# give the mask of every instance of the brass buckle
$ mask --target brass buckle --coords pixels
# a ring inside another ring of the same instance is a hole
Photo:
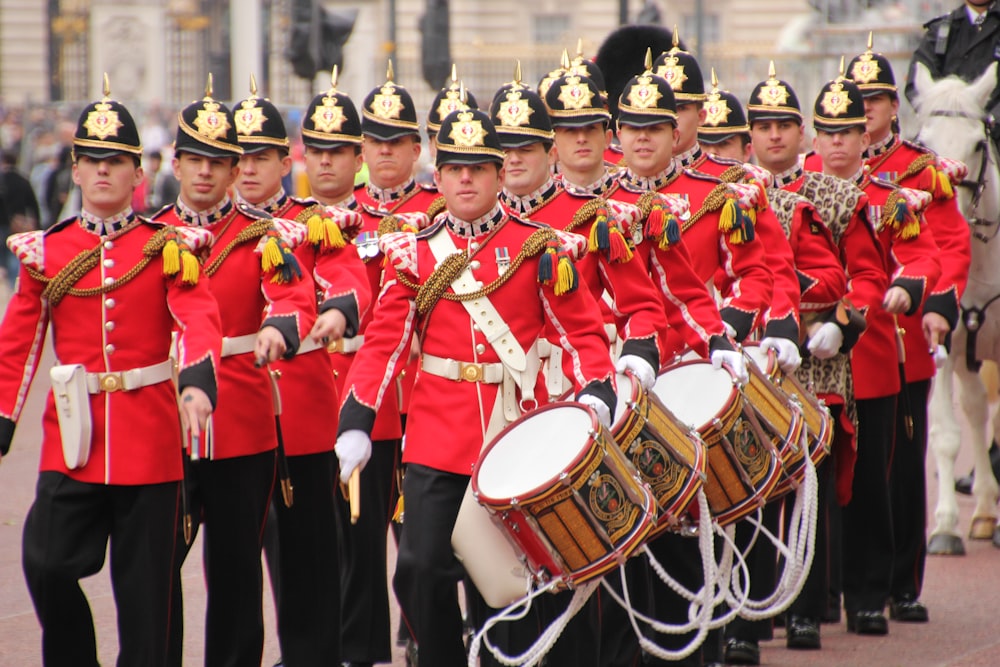
[[[344,349],[344,338],[339,338],[335,340],[328,343],[327,347],[327,351],[331,353],[343,353]]]
[[[460,379],[469,382],[481,382],[484,375],[484,369],[482,364],[476,363],[470,363],[460,362],[460,367],[459,371]]]
[[[114,371],[113,373],[100,373],[99,385],[101,390],[105,392],[113,392],[125,389],[122,374]]]

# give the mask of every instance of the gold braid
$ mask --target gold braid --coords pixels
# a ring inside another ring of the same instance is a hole
[[[393,214],[388,214],[381,219],[379,223],[377,232],[379,237],[381,237],[391,233],[399,232],[399,218]]]
[[[607,201],[600,197],[597,197],[583,204],[574,215],[570,223],[565,227],[564,231],[571,231],[588,222],[596,216],[598,209],[607,206]]]
[[[931,154],[925,153],[909,164],[906,170],[893,181],[895,184],[900,185],[904,180],[921,172],[928,166],[936,163],[935,157]]]
[[[507,270],[492,282],[473,292],[460,294],[446,292],[448,288],[466,268],[467,258],[464,252],[454,253],[445,258],[422,285],[415,284],[402,274],[397,275],[400,283],[416,292],[417,315],[424,315],[431,310],[441,298],[455,302],[467,301],[487,296],[504,284],[526,260],[544,251],[548,242],[558,238],[552,228],[537,229],[525,241],[520,251]]]
[[[126,273],[109,284],[96,287],[79,289],[73,287],[83,276],[98,265],[103,242],[97,246],[82,252],[72,259],[54,276],[50,278],[28,266],[25,267],[29,275],[34,279],[46,285],[41,295],[54,307],[67,295],[87,297],[105,293],[121,286],[131,281],[157,256],[162,252],[168,234],[176,230],[172,227],[168,226],[160,229],[147,241],[142,250],[143,258]]]
[[[720,180],[726,183],[737,183],[743,180],[746,175],[745,169],[740,165],[732,165],[722,172],[722,173],[719,177]]]
[[[432,201],[426,212],[429,219],[432,220],[440,213],[447,209],[447,203],[444,196],[440,196]]]
[[[700,209],[690,216],[688,220],[684,222],[681,228],[682,232],[687,230],[702,217],[708,213],[715,211],[722,207],[726,202],[729,189],[726,183],[720,183],[714,187],[712,191],[706,196]]]
[[[228,256],[236,246],[249,241],[254,241],[265,235],[271,229],[272,223],[272,219],[264,219],[255,221],[240,231],[236,236],[210,263],[204,270],[205,275],[212,276],[220,268],[222,263]]]

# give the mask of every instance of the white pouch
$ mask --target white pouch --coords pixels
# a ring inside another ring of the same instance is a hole
[[[92,433],[92,421],[87,384],[86,372],[82,364],[68,364],[51,367],[50,376],[60,430],[64,460],[67,467],[72,470],[85,466],[89,459]]]

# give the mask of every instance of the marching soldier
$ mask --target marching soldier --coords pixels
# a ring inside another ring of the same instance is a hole
[[[818,465],[819,500],[813,564],[801,593],[791,607],[785,624],[788,648],[820,649],[820,622],[827,613],[828,593],[841,548],[839,539],[832,534],[834,503],[845,504],[850,498],[855,455],[857,423],[852,371],[848,354],[864,330],[866,304],[886,292],[887,278],[872,227],[864,214],[864,195],[851,183],[829,175],[803,170],[799,160],[799,147],[805,135],[801,107],[793,87],[776,76],[772,63],[768,78],[755,86],[747,105],[753,147],[759,163],[772,174],[776,188],[804,197],[815,209],[817,219],[831,235],[847,274],[851,276],[850,289],[843,301],[817,294],[803,297],[803,301],[817,303],[816,312],[804,314],[803,364],[795,375],[806,386],[810,386],[830,408],[835,427],[831,455]],[[772,196],[777,207],[782,200]]]
[[[308,239],[294,250],[305,282],[311,284],[319,296],[311,315],[317,319],[294,359],[275,361],[270,367],[281,402],[281,427],[290,480],[295,483],[292,496],[274,498],[265,546],[276,600],[278,634],[284,666],[340,663],[340,635],[331,629],[340,628],[340,572],[337,550],[334,482],[337,464],[333,450],[336,418],[332,423],[327,409],[340,403],[326,343],[355,335],[371,297],[364,266],[351,243],[362,222],[359,214],[294,199],[285,193],[281,181],[291,168],[286,130],[279,112],[269,100],[258,98],[252,81],[251,96],[240,103],[234,115],[238,141],[243,150],[237,182],[238,200],[272,217],[292,219],[307,226]],[[317,99],[306,114],[334,114],[339,101],[335,87]],[[343,171],[354,178],[349,168]]]
[[[13,235],[7,242],[21,262],[20,275],[0,329],[2,408],[0,453],[6,455],[39,359],[47,325],[52,324],[54,351],[60,365],[52,369],[53,389],[46,406],[37,493],[24,525],[22,564],[42,631],[42,657],[45,665],[98,665],[93,616],[78,581],[101,570],[110,539],[110,566],[118,617],[119,665],[164,665],[167,651],[177,526],[182,523],[182,438],[188,432],[199,438],[216,403],[221,333],[218,307],[195,255],[211,243],[211,233],[146,221],[131,210],[133,189],[142,181],[140,138],[133,117],[123,105],[111,99],[106,78],[103,98],[83,109],[73,140],[73,179],[82,192],[82,212],[46,230]],[[170,355],[172,330],[179,331],[177,376]]]
[[[177,202],[155,214],[156,221],[213,232],[214,238],[204,269],[221,309],[223,340],[218,408],[204,437],[191,441],[188,489],[196,526],[205,521],[204,555],[207,598],[205,641],[205,665],[260,663],[263,646],[262,590],[260,557],[263,530],[276,474],[278,440],[268,363],[293,356],[313,325],[315,309],[312,282],[302,279],[302,271],[292,251],[306,237],[306,227],[293,222],[276,220],[231,200],[227,192],[238,176],[242,152],[232,111],[211,97],[211,77],[204,98],[179,111],[173,168],[181,187]],[[180,567],[188,550],[178,553],[172,628],[171,664],[180,664],[182,647]]]
[[[345,524],[341,554],[343,615],[341,633],[344,659],[360,664],[391,661],[389,595],[387,582],[386,545],[387,532],[392,516],[402,434],[400,393],[394,384],[381,403],[374,425],[372,459],[360,474],[360,504],[364,509],[355,525]],[[413,101],[408,91],[394,82],[390,63],[386,82],[370,91],[363,101],[361,112],[362,153],[369,170],[369,183],[354,193],[363,222],[361,232],[355,239],[357,250],[366,267],[368,282],[372,295],[377,297],[382,281],[384,258],[378,242],[379,236],[405,228],[416,228],[438,198],[436,190],[417,184],[413,174],[421,150],[419,126]],[[333,361],[341,392],[345,393],[343,383],[356,353],[364,343],[365,331],[373,315],[371,309],[362,318],[357,336],[347,338],[333,348]],[[404,391],[411,382],[416,369],[415,363],[407,366],[399,384]],[[346,461],[339,451],[341,469],[357,467],[357,459]]]
[[[350,371],[347,396],[341,411],[337,450],[357,450],[342,460],[342,477],[352,473],[343,463],[347,459],[363,466],[373,448],[369,436],[386,387],[404,360],[397,352],[408,349],[414,333],[421,337],[421,369],[415,381],[404,455],[406,523],[401,537],[394,586],[400,605],[420,649],[420,664],[447,667],[466,664],[461,615],[454,588],[461,571],[452,553],[451,539],[454,523],[482,445],[533,399],[536,375],[528,358],[548,321],[557,322],[580,364],[573,378],[578,399],[594,408],[607,424],[615,407],[608,342],[598,319],[591,317],[597,306],[587,289],[578,289],[568,249],[555,230],[511,217],[496,200],[503,184],[503,152],[489,117],[479,110],[455,111],[445,118],[437,138],[436,181],[447,202],[448,212],[423,232],[390,234],[379,240],[387,259],[385,283],[363,346]],[[509,327],[510,335],[493,337],[498,328]],[[501,392],[501,385],[514,383],[521,389]]]
[[[920,212],[931,196],[917,191],[900,189],[867,173],[862,156],[870,144],[862,95],[855,83],[841,76],[823,86],[814,107],[815,150],[824,172],[854,182],[866,194],[867,206],[858,213],[868,216],[874,228],[884,271],[893,278],[883,296],[875,293],[857,299],[866,308],[867,331],[853,351],[852,360],[858,415],[858,451],[850,501],[844,508],[843,588],[848,630],[862,634],[885,635],[889,630],[883,611],[890,595],[894,549],[888,483],[888,467],[894,440],[894,430],[901,373],[885,373],[885,358],[902,347],[895,320],[901,314],[913,315],[921,308],[927,287],[935,284],[941,272],[933,240]]]
[[[907,424],[905,411],[900,409],[890,473],[890,484],[895,547],[890,610],[891,618],[903,621],[924,622],[928,620],[927,608],[920,602],[926,555],[926,499],[925,464],[927,445],[927,408],[931,379],[935,373],[935,355],[946,355],[945,346],[958,322],[960,299],[967,282],[971,257],[969,227],[957,206],[948,177],[934,153],[900,138],[896,120],[899,104],[898,92],[891,64],[885,56],[872,52],[872,38],[870,33],[867,51],[851,60],[847,72],[862,93],[871,143],[865,154],[866,166],[876,177],[902,187],[922,190],[934,197],[923,213],[935,241],[934,252],[941,264],[941,277],[927,286],[928,295],[922,307],[912,314],[899,315],[898,320],[905,347],[905,382],[902,403],[911,421]]]

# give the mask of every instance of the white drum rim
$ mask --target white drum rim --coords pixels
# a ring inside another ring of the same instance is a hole
[[[725,370],[712,368],[711,362],[696,360],[679,364],[668,369],[661,374],[651,390],[660,400],[681,422],[690,426],[699,431],[703,431],[721,413],[733,394],[734,387],[732,374]],[[707,378],[708,382],[698,388],[698,394],[693,396],[689,393],[695,386],[693,382],[682,382],[686,378]]]

